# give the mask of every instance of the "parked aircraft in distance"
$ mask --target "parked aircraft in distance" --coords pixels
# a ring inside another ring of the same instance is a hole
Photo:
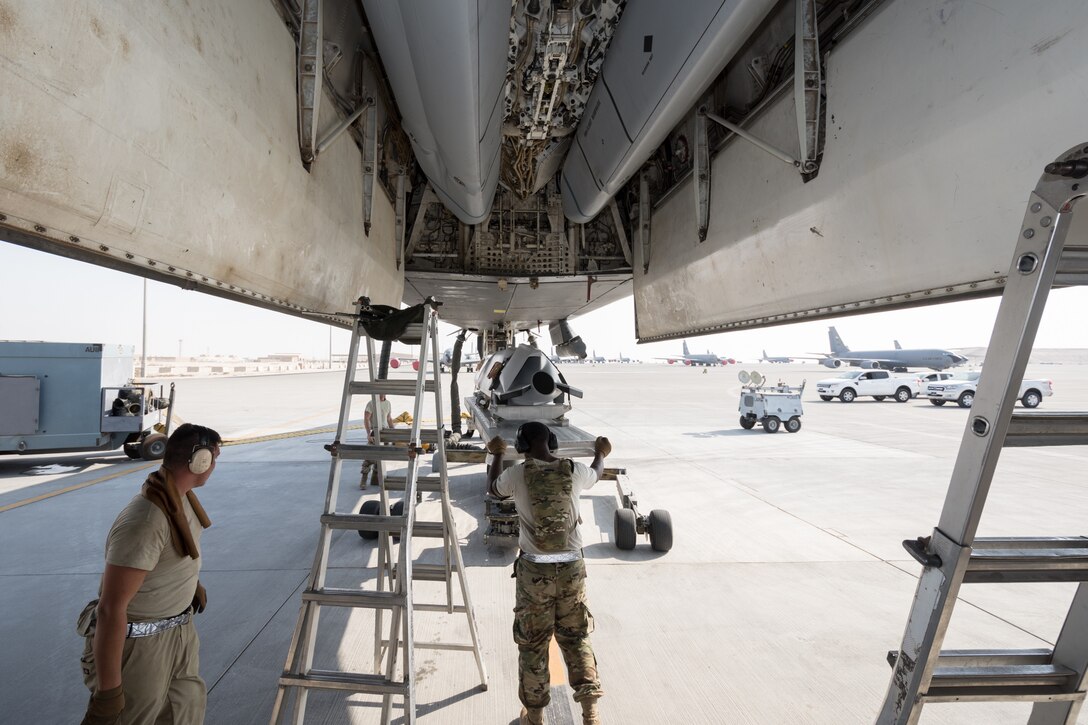
[[[584,362],[594,364],[607,362],[606,358],[602,356],[597,356],[594,349],[591,356],[585,358]]]
[[[477,354],[463,351],[460,361],[460,368],[467,371],[474,371],[480,362],[480,358]],[[442,354],[440,361],[440,366],[443,371],[449,370],[452,366],[452,348],[447,348]]]
[[[864,368],[878,368],[902,372],[913,367],[940,370],[965,363],[967,358],[947,350],[937,349],[905,349],[897,344],[894,349],[886,350],[851,351],[845,344],[833,325],[829,330],[829,338],[831,353],[819,358],[820,364],[830,368],[838,368],[844,364]]]
[[[670,365],[679,362],[691,366],[715,366],[731,364],[735,364],[735,359],[717,356],[708,350],[706,354],[691,354],[685,340],[682,347],[683,355],[675,357],[657,358],[666,360]]]
[[[785,356],[768,356],[764,348],[763,354],[759,361],[761,362],[774,363],[791,363],[793,358]]]
[[[635,360],[631,358],[627,357],[621,352],[616,360],[621,363],[633,363],[640,362],[639,360]]]

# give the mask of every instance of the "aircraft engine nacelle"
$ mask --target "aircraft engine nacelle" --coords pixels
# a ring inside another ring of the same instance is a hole
[[[842,361],[838,359],[832,358],[825,358],[820,360],[820,364],[826,367],[831,368],[838,368],[842,366]]]
[[[880,369],[882,365],[878,362],[874,361],[862,361],[859,366],[865,369]]]
[[[396,369],[400,367],[400,361],[394,357],[389,360],[389,367],[392,369]]]
[[[476,398],[485,401],[493,408],[500,405],[517,406],[543,406],[551,404],[561,404],[566,393],[582,398],[582,391],[569,387],[558,369],[543,352],[528,345],[518,345],[495,353],[486,359],[475,376]]]

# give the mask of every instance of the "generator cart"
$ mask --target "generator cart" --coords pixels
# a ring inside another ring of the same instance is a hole
[[[750,430],[759,422],[766,433],[776,433],[783,425],[789,433],[797,433],[802,427],[800,418],[803,413],[801,397],[805,386],[805,382],[800,386],[789,386],[783,383],[770,387],[764,387],[766,380],[759,372],[741,371],[738,376],[742,386],[739,405],[740,417],[739,421],[742,428]]]

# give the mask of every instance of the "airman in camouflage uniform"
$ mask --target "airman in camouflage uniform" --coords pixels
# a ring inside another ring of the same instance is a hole
[[[543,724],[543,709],[550,702],[549,643],[553,634],[565,660],[575,700],[582,704],[584,725],[600,725],[596,701],[603,694],[589,637],[594,621],[586,604],[585,589],[586,568],[581,554],[578,501],[581,491],[592,486],[603,473],[603,459],[612,449],[606,438],[597,438],[592,466],[554,457],[549,447],[550,431],[542,422],[525,423],[518,432],[518,451],[526,454],[526,462],[503,471],[502,458],[507,444],[498,436],[487,444],[493,458],[489,470],[489,493],[502,498],[512,496],[519,516],[521,554],[515,562],[516,594],[513,635],[519,649],[519,698],[522,703],[521,724],[530,725]]]

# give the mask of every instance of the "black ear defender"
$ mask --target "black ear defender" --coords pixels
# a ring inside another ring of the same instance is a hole
[[[523,430],[526,424],[521,424],[518,428],[515,439],[515,448],[516,452],[524,454],[528,451],[530,447]],[[549,451],[553,452],[558,449],[558,442],[556,434],[548,427],[544,426],[548,431],[548,445]]]
[[[188,470],[195,475],[200,475],[206,473],[211,467],[214,461],[214,452],[215,444],[209,429],[201,427],[198,440],[192,451],[188,464]]]

